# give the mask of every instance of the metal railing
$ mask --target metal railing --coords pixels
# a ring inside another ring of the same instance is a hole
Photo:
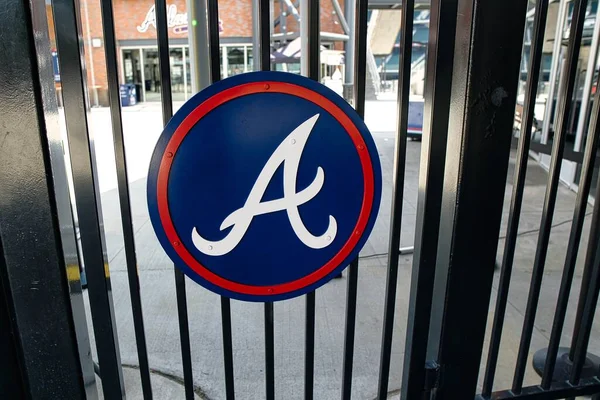
[[[573,366],[568,380],[553,379],[586,211],[600,137],[600,92],[596,92],[561,284],[541,384],[523,386],[554,213],[587,0],[574,0],[574,9],[557,114],[557,120],[538,242],[512,387],[508,390],[493,391],[516,247],[522,203],[549,0],[537,1],[526,94],[500,278],[483,386],[479,395],[477,383],[483,350],[506,183],[527,2],[522,0],[432,0],[425,80],[425,106],[414,253],[401,394],[401,399],[554,399],[600,393],[599,377],[581,377],[600,289],[600,202],[594,204],[574,333],[569,356]],[[56,164],[58,150],[45,122],[49,114],[49,55],[41,50],[48,40],[43,1],[7,0],[6,12],[0,14],[1,39],[7,62],[0,63],[0,106],[5,133],[0,139],[0,278],[0,328],[7,327],[0,340],[8,355],[0,365],[12,374],[1,377],[0,383],[10,398],[97,398],[95,383],[88,381],[92,360],[80,346],[87,341],[79,277],[65,257],[75,246],[69,216],[64,173]],[[125,391],[99,201],[97,165],[87,115],[85,74],[81,64],[77,0],[53,0],[63,96],[83,261],[87,269],[90,306],[104,399],[123,398]],[[396,133],[392,186],[390,233],[377,394],[377,400],[388,399],[396,304],[406,164],[414,0],[403,0]],[[119,91],[117,49],[112,0],[101,0],[101,5],[110,107],[127,272],[143,398],[153,398],[138,272]],[[355,259],[348,268],[341,389],[341,399],[352,399],[356,322],[360,259]],[[367,68],[367,26],[368,0],[356,0],[354,28],[354,100],[357,113],[364,118]],[[155,0],[163,125],[173,116],[166,0]],[[185,398],[195,398],[185,275],[174,268]],[[300,0],[305,75],[319,81],[319,1]],[[320,398],[315,387],[315,315],[318,304],[314,291],[305,296],[304,399]],[[220,297],[225,397],[235,399],[234,355],[230,298]],[[274,303],[264,303],[265,398],[275,399]],[[220,81],[218,0],[207,0],[210,80]],[[260,68],[269,71],[271,27],[270,0],[257,0]],[[600,179],[595,196],[600,197]]]

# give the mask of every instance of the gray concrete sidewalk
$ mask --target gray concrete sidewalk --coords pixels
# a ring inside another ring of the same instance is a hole
[[[355,399],[371,399],[375,397],[379,364],[389,228],[394,139],[387,114],[385,126],[380,120],[389,104],[368,104],[367,121],[376,138],[384,173],[384,193],[379,217],[370,239],[361,254],[354,368],[353,394]],[[182,373],[173,266],[160,247],[149,222],[145,200],[145,179],[139,176],[130,186],[150,367],[165,374],[181,377]],[[533,262],[547,175],[535,161],[530,160],[520,230],[525,233],[519,237],[496,382],[496,389],[510,388],[514,369]],[[207,399],[224,399],[223,367],[219,297],[188,280],[187,285],[194,382]],[[316,399],[339,399],[344,336],[346,277],[328,284],[317,292],[315,379]],[[262,305],[232,301],[233,340],[236,394],[237,399],[264,399],[264,346]],[[275,365],[276,399],[301,399],[303,395],[304,319],[304,298],[299,298],[275,304]],[[128,365],[138,365],[116,189],[109,189],[101,193],[122,362]],[[560,186],[539,308],[530,353],[547,346],[568,238],[575,196],[568,188]],[[412,256],[402,256],[400,263],[390,386],[390,391],[400,388],[411,271]],[[402,246],[413,244],[418,186],[420,142],[409,142],[408,147],[403,211]],[[585,227],[563,340],[565,346],[570,340],[589,227],[589,220]],[[506,189],[502,236],[505,234],[514,160],[512,160]],[[589,350],[600,354],[599,325],[595,323]],[[144,119],[144,111],[125,113],[126,135],[142,135],[132,127],[128,132],[129,114]],[[540,380],[530,367],[526,375],[526,385],[538,384]],[[494,288],[489,316],[491,322],[496,292]],[[102,121],[94,128],[103,135]],[[499,240],[499,259],[505,241]],[[128,155],[139,148],[128,146]],[[499,283],[497,270],[493,287]],[[135,382],[135,373],[126,381]],[[93,341],[93,328],[89,323],[90,334]],[[163,398],[182,398],[178,395]]]

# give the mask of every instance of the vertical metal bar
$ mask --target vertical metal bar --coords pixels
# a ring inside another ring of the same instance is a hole
[[[142,91],[142,101],[147,101],[146,98],[146,88],[145,81],[146,83],[145,74],[145,69],[143,55],[143,50],[141,47],[139,50],[139,57],[141,68]],[[123,54],[123,50],[122,49],[119,53],[121,57],[121,64],[119,65],[123,65],[122,54]],[[120,80],[124,82],[124,79]]]
[[[270,42],[271,28],[270,5],[270,0],[253,0],[253,6],[255,11],[254,18],[255,35],[253,52],[254,70],[269,71],[271,66],[270,55]],[[265,382],[266,400],[275,400],[274,358],[274,306],[272,302],[267,302],[264,304],[265,334]]]
[[[188,96],[188,85],[187,72],[188,68],[187,64],[188,62],[186,54],[186,48],[187,47],[183,46],[181,47],[182,55],[183,73],[184,95],[184,101],[187,101],[189,97]]]
[[[529,352],[545,264],[552,225],[552,221],[555,205],[565,144],[566,133],[568,128],[568,116],[570,111],[581,40],[587,0],[575,0],[566,61],[565,73],[561,76],[565,84],[561,87],[560,100],[557,110],[558,114],[557,127],[554,138],[548,182],[545,195],[543,211],[540,228],[529,293],[513,382],[512,390],[517,393],[521,391]]]
[[[226,398],[231,400],[235,399],[234,382],[233,355],[232,332],[230,299],[221,295],[221,308],[222,326],[223,348],[224,363]],[[220,69],[219,44],[219,19],[218,0],[208,0],[208,20],[210,67],[210,74],[212,83],[218,82],[221,78]],[[223,54],[226,59],[226,52],[224,48]],[[226,67],[224,69],[226,74]]]
[[[482,0],[458,0],[455,49],[452,82],[448,136],[438,249],[428,345],[428,357],[442,366],[443,382],[434,392],[436,400],[474,398],[483,346],[497,250],[514,115],[527,0],[515,0],[497,2]]]
[[[8,297],[4,294],[8,292],[8,289],[3,289],[3,278],[0,274],[0,352],[2,356],[0,359],[0,368],[3,372],[0,376],[0,388],[4,396],[9,398],[20,399],[26,398],[26,392],[25,381],[19,363],[17,351],[16,333],[14,330],[11,318],[10,307],[8,303]],[[7,270],[4,258],[0,256],[0,273]],[[0,243],[0,254],[3,254],[1,242]]]
[[[189,324],[187,308],[187,301],[185,281],[185,275],[180,270],[176,269],[175,274],[176,291],[176,295],[178,314],[178,319],[180,326],[180,337],[182,357],[182,363],[184,378],[185,400],[195,400],[193,378],[193,371],[191,357],[191,349],[189,329]]]
[[[220,45],[219,40],[219,32],[218,28],[219,24],[219,19],[218,0],[208,0],[208,11],[209,53],[209,68],[211,80],[212,83],[218,82],[221,78],[220,65],[221,62],[219,49]],[[225,49],[223,49],[224,61],[227,57]]]
[[[306,309],[305,332],[305,369],[304,392],[304,396],[305,400],[312,400],[314,397],[314,354],[315,332],[315,291],[306,294]]]
[[[54,95],[53,90],[43,94],[52,81],[48,31],[43,31],[36,21],[46,16],[44,4],[20,0],[9,0],[2,5],[7,8],[0,14],[0,30],[2,34],[2,56],[6,58],[0,66],[0,80],[3,84],[0,100],[2,131],[0,142],[0,289],[0,368],[4,375],[0,380],[3,398],[61,398],[86,399],[86,393],[77,343],[77,331],[69,291],[69,271],[65,268],[58,208],[52,176],[51,150],[48,141],[48,128],[44,114],[44,95]],[[70,280],[78,283],[79,277],[76,273]],[[36,48],[45,50],[36,55]]]
[[[354,352],[357,297],[359,263],[358,258],[351,262],[348,271],[347,294],[345,324],[344,353],[342,377],[342,389],[341,396],[342,400],[350,400],[352,392],[352,383]],[[364,119],[366,90],[366,65],[367,43],[367,26],[368,0],[356,0],[357,11],[356,18],[353,25],[356,29],[352,32],[355,36],[353,41],[356,46],[353,53],[357,55],[355,66],[354,92],[353,104],[359,116]],[[337,14],[342,18],[342,14]],[[341,13],[340,9],[337,13]]]
[[[344,353],[342,379],[342,385],[341,400],[350,400],[352,391],[352,380],[353,364],[354,348],[355,332],[356,314],[358,271],[358,259],[355,259],[350,265],[348,269],[346,312],[345,322],[346,320],[344,343]],[[364,0],[357,0],[363,2],[367,2]]]
[[[574,360],[575,356],[575,351],[578,339],[581,335],[581,327],[586,305],[586,302],[589,296],[589,288],[593,272],[592,268],[585,268],[581,280],[581,286],[575,320],[575,321],[569,355],[569,360]],[[592,224],[590,230],[590,241],[599,235],[600,228],[600,224]]]
[[[86,394],[88,400],[98,399],[98,393],[93,365],[91,347],[89,337],[87,319],[80,276],[78,252],[74,225],[74,221],[66,169],[63,139],[60,131],[57,98],[52,69],[48,67],[48,43],[49,39],[48,16],[45,2],[29,2],[31,6],[32,24],[38,58],[38,65],[44,114],[46,126],[46,133],[49,149],[56,206],[65,265],[66,264],[73,319]]]
[[[383,322],[382,345],[380,363],[377,399],[382,400],[387,398],[393,334],[397,284],[402,217],[407,138],[411,67],[412,41],[414,10],[414,0],[405,0],[402,5],[401,28],[401,62],[399,68],[397,112],[397,125],[394,158],[394,166],[390,234],[385,300]]]
[[[232,400],[235,398],[234,385],[233,357],[232,342],[231,308],[229,298],[221,296],[221,308],[222,324],[223,346],[225,376],[226,398],[228,400]]]
[[[152,391],[142,309],[133,224],[131,213],[131,207],[123,131],[118,74],[115,29],[113,14],[112,0],[103,0],[100,5],[102,17],[109,97],[115,156],[124,244],[134,326],[142,388],[144,399],[152,399]]]
[[[83,47],[79,39],[81,35],[79,12],[79,3],[75,0],[57,0],[53,2],[54,20],[61,22],[55,24],[65,114],[79,225],[81,237],[82,255],[88,280],[88,291],[100,368],[102,369],[102,386],[105,398],[119,398],[124,396],[124,387],[111,289],[102,218],[93,136],[88,127],[86,99],[86,77],[81,64]]]
[[[167,19],[166,0],[155,0],[155,12],[157,36],[160,79],[160,87],[162,106],[162,114],[163,124],[166,125],[173,115],[172,93],[171,88],[170,63],[168,29]]]
[[[413,266],[408,313],[408,323],[404,362],[401,398],[405,400],[419,398],[425,384],[425,369],[427,345],[427,336],[422,332],[428,332],[429,328],[435,267],[438,245],[439,219],[442,202],[443,182],[447,140],[454,52],[454,41],[456,30],[457,0],[433,0],[431,6],[428,48],[425,81],[425,102],[419,185]]]
[[[582,280],[582,286],[586,286],[588,295],[584,298],[580,298],[580,302],[584,303],[583,309],[578,330],[578,335],[574,340],[574,346],[570,349],[573,353],[573,367],[571,373],[570,382],[576,386],[579,382],[583,366],[584,365],[597,303],[600,290],[600,231],[597,226],[600,226],[600,201],[595,201],[591,224],[596,228],[591,230],[586,254],[585,265],[585,271],[591,271],[588,275],[590,279],[586,281]],[[600,198],[600,180],[596,188],[596,199]],[[595,98],[596,103],[599,100]]]
[[[320,20],[319,22],[320,12],[319,1],[315,0],[300,0],[300,10],[302,17],[300,20],[301,46],[301,66],[302,74],[316,81],[319,81],[319,71],[320,63],[319,59],[320,53]]]
[[[252,0],[252,45],[254,57],[253,58],[253,71],[257,71],[261,70],[261,58],[257,55],[260,55],[262,50],[261,45],[261,18],[260,14],[261,10],[260,0]]]
[[[365,109],[366,88],[367,48],[368,0],[354,0],[357,13],[355,19],[352,23],[354,28],[352,42],[356,47],[351,51],[356,57],[356,61],[353,65],[354,69],[354,82],[354,106],[360,117],[364,119]]]
[[[592,35],[592,40],[588,57],[588,61],[582,95],[581,105],[577,125],[577,131],[575,136],[574,151],[580,151],[583,141],[584,132],[585,132],[588,110],[590,106],[590,101],[593,79],[596,68],[600,43],[600,18],[596,18]]]
[[[549,89],[542,127],[541,139],[541,143],[546,144],[548,135],[549,133],[554,106],[554,96],[557,89],[557,80],[559,76],[563,76],[561,68],[562,61],[562,50],[561,52],[564,25],[566,18],[567,10],[570,0],[560,0],[559,10],[556,25],[554,42],[552,54],[552,60],[549,83]]]
[[[354,70],[355,62],[354,64],[355,34],[355,22],[356,0],[344,0],[344,11],[346,20],[349,26],[349,37],[344,46],[345,54],[345,77],[344,84],[352,84],[354,81]]]
[[[588,133],[588,137],[584,156],[583,167],[573,217],[563,272],[552,329],[542,380],[542,387],[547,390],[551,386],[562,332],[573,278],[576,265],[577,255],[585,219],[585,215],[594,169],[597,149],[600,143],[600,125],[598,120],[600,112],[600,91],[594,95],[594,105],[592,113],[592,119]],[[599,85],[600,80],[596,80]]]
[[[589,297],[590,283],[592,279],[593,270],[592,267],[585,267],[581,281],[581,286],[575,320],[569,356],[570,360],[574,360],[575,356],[575,351],[578,339],[581,335],[581,328],[585,310],[586,302]],[[591,224],[588,244],[597,238],[600,237],[600,223],[598,224]]]
[[[227,52],[228,47],[224,45],[223,47],[222,45],[222,62],[223,78],[227,78],[229,75],[228,57]],[[211,74],[213,73],[212,71]]]
[[[254,59],[260,59],[260,66],[254,70],[260,69],[263,71],[270,71],[270,39],[271,31],[270,2],[269,0],[253,0],[258,2],[258,13],[259,21],[258,19],[259,48],[254,50]],[[260,53],[256,52],[260,49]],[[259,53],[261,57],[257,57]]]
[[[574,360],[575,356],[575,351],[578,339],[581,335],[581,328],[587,300],[589,296],[590,283],[592,279],[593,270],[592,267],[585,267],[583,273],[581,286],[577,308],[569,356],[570,360]],[[590,233],[590,238],[589,243],[591,242],[600,236],[600,224],[591,224]],[[596,111],[596,104],[595,102],[592,118],[597,119],[598,117]],[[588,258],[586,254],[586,263]],[[595,121],[597,125],[599,122]],[[588,246],[588,252],[590,251]]]
[[[490,395],[492,390],[499,352],[505,315],[508,299],[509,290],[521,212],[533,122],[536,98],[539,79],[548,7],[548,0],[540,0],[536,4],[528,68],[528,78],[516,159],[513,189],[510,206],[505,246],[504,250],[490,343],[482,393],[484,395]]]
[[[320,53],[320,12],[319,1],[313,0],[300,0],[300,7],[302,17],[300,21],[301,45],[301,66],[302,74],[316,81],[319,81]],[[314,359],[316,296],[315,291],[306,294],[305,346],[305,367],[304,396],[306,400],[312,400],[314,397]]]
[[[269,302],[264,304],[265,332],[265,360],[266,400],[275,400],[274,368],[274,316],[273,303]]]
[[[168,32],[166,0],[155,0],[155,8],[159,63],[160,79],[160,86],[162,105],[162,112],[163,124],[166,125],[173,115],[173,110],[171,86],[170,66]],[[178,310],[178,317],[180,335],[185,394],[187,400],[194,399],[193,384],[193,375],[191,357],[191,351],[185,283],[185,276],[182,271],[174,267],[176,295]]]

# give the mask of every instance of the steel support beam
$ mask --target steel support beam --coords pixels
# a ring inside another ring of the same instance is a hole
[[[474,398],[480,366],[496,256],[509,158],[527,0],[510,0],[499,2],[484,0],[460,0],[458,1],[448,136],[441,208],[439,241],[434,284],[427,359],[436,361],[443,372],[442,384],[433,392],[436,400]]]

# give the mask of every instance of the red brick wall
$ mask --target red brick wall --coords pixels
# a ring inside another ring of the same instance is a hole
[[[323,32],[336,33],[343,34],[343,29],[337,17],[334,13],[333,5],[331,0],[320,0],[320,30]],[[286,30],[288,33],[292,32],[299,33],[299,26],[294,16],[289,11],[286,20]],[[276,2],[274,9],[274,18],[278,18],[281,10],[278,2]],[[281,33],[281,25],[278,25],[274,32]],[[344,9],[344,0],[338,0],[343,11]]]
[[[155,25],[142,26],[146,16],[154,4],[154,0],[116,0],[114,8],[117,36],[119,40],[132,39],[154,39],[156,35]],[[219,11],[221,22],[221,37],[248,37],[252,35],[252,13],[251,0],[220,0],[219,5]],[[177,15],[186,14],[186,0],[167,0],[168,13],[175,9]],[[177,26],[169,28],[169,38],[187,38],[186,22],[181,25],[185,29],[181,29]],[[91,2],[96,0],[86,0]]]
[[[87,74],[87,82],[90,101],[94,106],[96,93],[100,104],[105,106],[108,102],[107,97],[107,81],[104,44],[101,17],[100,4],[100,0],[81,0],[80,9],[82,28],[82,33],[84,44],[84,62],[86,66]],[[100,39],[101,47],[93,47],[91,41],[94,39]]]
[[[101,104],[107,104],[106,94],[107,84],[102,25],[100,10],[100,0],[81,0],[81,11],[82,34],[85,50],[85,56],[84,60],[87,71],[87,82],[90,92],[90,100],[94,103],[94,83]],[[113,5],[117,40],[148,39],[156,39],[156,30],[153,24],[143,24],[149,11],[154,4],[154,0],[114,0]],[[252,37],[252,0],[219,0],[219,11],[221,28],[220,37]],[[186,0],[167,0],[168,13],[175,13],[174,26],[169,27],[169,35],[170,39],[187,37],[187,24],[181,14],[186,13]],[[344,33],[334,12],[331,0],[321,0],[321,31],[325,32]],[[298,25],[294,17],[290,14],[287,18],[287,32],[298,32]],[[48,14],[51,42],[54,36],[51,10],[48,6]],[[273,18],[277,18],[281,12],[277,1],[273,11]],[[92,47],[92,39],[100,39],[101,47]],[[278,27],[275,32],[281,32]],[[340,0],[342,7],[344,2]]]

